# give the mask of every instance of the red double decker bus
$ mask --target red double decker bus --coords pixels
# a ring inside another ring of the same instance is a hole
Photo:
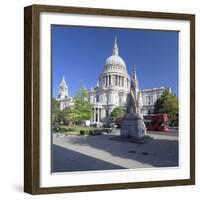
[[[162,132],[167,131],[165,132],[169,131],[169,125],[168,127],[169,121],[168,114],[154,114],[150,115],[144,116],[144,120],[147,130],[152,131],[164,131]]]

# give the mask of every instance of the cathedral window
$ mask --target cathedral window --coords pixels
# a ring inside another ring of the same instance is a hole
[[[106,113],[106,117],[110,116],[109,115],[109,112],[107,108]]]
[[[98,119],[98,108],[96,108],[96,120],[95,120],[97,123]]]
[[[147,97],[146,101],[147,99],[147,104],[150,105],[151,105],[151,97],[149,96],[147,96]]]
[[[96,102],[99,102],[99,95],[96,95]]]
[[[101,107],[99,110],[99,119],[101,119]]]

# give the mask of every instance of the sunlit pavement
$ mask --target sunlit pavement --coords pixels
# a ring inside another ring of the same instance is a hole
[[[63,136],[57,137],[56,134],[53,134],[53,149],[52,147],[53,155],[53,167],[53,172],[78,171],[102,170],[125,169],[145,168],[156,167],[171,167],[178,166],[178,130],[173,130],[169,132],[148,132],[147,135],[150,135],[153,139],[148,142],[144,144],[140,144],[129,142],[110,140],[114,137],[119,136],[119,130],[115,129],[111,134],[105,134],[93,136],[77,136],[73,135]]]

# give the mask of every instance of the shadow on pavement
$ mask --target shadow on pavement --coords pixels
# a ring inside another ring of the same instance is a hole
[[[53,164],[52,167],[53,167],[52,172],[80,171],[100,170],[105,170],[122,169],[126,169],[122,167],[115,165],[111,163],[100,160],[80,153],[70,150],[66,148],[61,147],[57,145],[53,144],[52,147],[53,158],[52,159]]]
[[[155,167],[167,167],[178,166],[178,140],[155,139],[152,140],[145,144],[134,144],[134,143],[110,140],[111,136],[107,135],[101,135],[97,136],[77,137],[72,138],[66,141],[72,144],[77,145],[77,149],[79,145],[83,145],[90,146],[95,149],[99,149],[108,152],[108,153],[121,158],[130,159],[146,164],[148,164]]]

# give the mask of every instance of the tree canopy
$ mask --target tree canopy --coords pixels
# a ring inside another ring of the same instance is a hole
[[[120,106],[115,108],[114,108],[112,112],[110,114],[110,118],[111,122],[115,122],[123,117],[125,113],[125,111],[124,107]]]
[[[55,122],[60,121],[59,117],[60,119],[60,113],[59,102],[55,100],[57,99],[53,98],[52,99],[52,121]]]
[[[154,112],[155,114],[160,113],[164,113],[169,114],[170,119],[171,117],[171,121],[173,120],[176,125],[178,124],[178,99],[176,95],[171,93],[170,94],[168,90],[165,90],[161,96],[155,103],[154,108]]]
[[[75,96],[74,97],[74,105],[71,109],[71,116],[73,116],[73,120],[74,120],[81,123],[85,120],[89,120],[91,117],[92,106],[91,105],[88,99],[89,99],[89,93],[85,87],[83,85],[77,92]]]

